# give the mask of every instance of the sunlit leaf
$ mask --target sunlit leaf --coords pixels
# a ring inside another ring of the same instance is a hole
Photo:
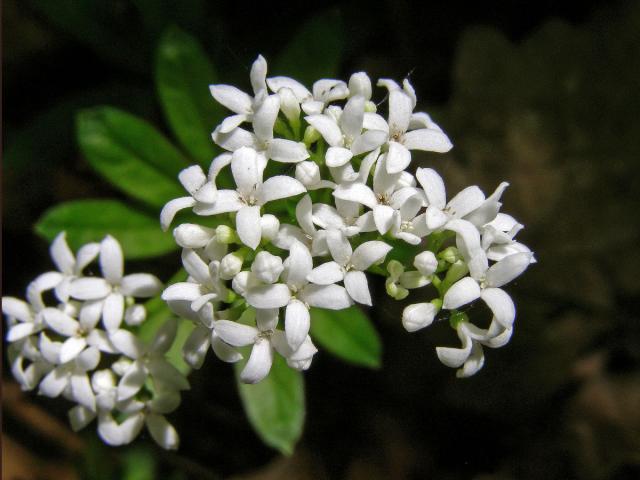
[[[170,233],[161,232],[158,218],[150,216],[135,210],[118,201],[106,200],[82,200],[61,203],[50,209],[40,218],[35,227],[35,231],[50,242],[61,231],[67,231],[67,239],[71,246],[76,249],[85,243],[102,240],[106,234],[110,234],[117,238],[121,244],[126,258],[130,259],[154,257],[178,249]]]
[[[156,129],[146,122],[132,115],[110,107],[100,107],[80,112],[77,118],[77,135],[79,144],[88,162],[97,171],[115,186],[131,196],[159,209],[169,200],[184,195],[184,191],[177,180],[177,173],[189,164],[181,155]]]
[[[186,33],[174,27],[167,30],[160,43],[156,58],[156,85],[166,117],[176,136],[185,149],[201,164],[208,166],[215,153],[215,148],[211,138],[211,133],[224,115],[224,109],[210,96],[209,85],[217,81],[217,76],[205,52],[195,39]]]
[[[381,340],[376,330],[367,316],[358,308],[354,306],[347,309],[336,311],[315,308],[311,308],[311,337],[325,349],[340,358],[352,363],[372,368],[379,368],[381,363]]]
[[[263,442],[285,454],[291,454],[297,442],[301,435],[304,423],[305,411],[304,385],[301,373],[288,367],[283,358],[276,354],[272,368],[268,376],[260,382],[253,385],[245,384],[239,381],[239,376],[245,363],[236,364],[235,372],[239,391],[245,411],[250,422],[256,432]]]

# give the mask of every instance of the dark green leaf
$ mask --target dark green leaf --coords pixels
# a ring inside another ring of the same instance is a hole
[[[288,367],[283,358],[276,354],[270,373],[265,379],[253,386],[239,382],[239,376],[244,364],[236,364],[236,377],[239,391],[246,414],[255,431],[264,443],[287,455],[292,453],[296,443],[301,435],[304,423],[305,411],[304,385],[301,373]]]
[[[270,70],[275,74],[289,76],[300,81],[309,87],[316,80],[323,78],[330,78],[338,76],[343,55],[344,43],[344,26],[340,13],[336,10],[331,10],[321,15],[315,16],[301,27],[278,57]]]
[[[347,309],[336,311],[315,308],[311,308],[311,337],[328,351],[341,358],[352,363],[372,368],[379,368],[381,363],[381,342],[378,334],[368,317],[358,308],[354,306]]]
[[[121,243],[126,258],[130,259],[154,257],[178,249],[171,234],[162,232],[160,228],[158,219],[132,209],[117,200],[82,200],[62,203],[46,211],[36,224],[35,231],[50,242],[60,231],[67,231],[67,240],[75,250],[85,243],[102,240],[106,234],[111,234]]]
[[[174,27],[167,31],[160,42],[156,59],[156,84],[166,117],[177,138],[186,150],[201,164],[208,166],[215,153],[215,148],[211,138],[211,133],[224,115],[224,109],[210,96],[209,85],[217,81],[217,76],[203,49],[193,37]]]
[[[77,116],[77,135],[79,144],[89,163],[97,171],[114,185],[133,197],[159,209],[170,199],[186,195],[178,182],[177,175],[181,169],[185,168],[188,164],[178,151],[151,125],[134,116],[111,107],[101,107],[83,111]]]
[[[126,450],[122,455],[123,465],[122,480],[152,480],[157,478],[156,469],[156,460],[151,449],[147,447],[134,447]]]

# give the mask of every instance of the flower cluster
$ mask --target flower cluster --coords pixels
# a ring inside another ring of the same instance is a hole
[[[443,179],[432,168],[419,168],[411,174],[412,151],[446,152],[453,146],[441,128],[425,112],[414,112],[418,100],[408,79],[401,86],[389,78],[377,81],[389,100],[386,116],[378,114],[370,78],[363,72],[353,74],[347,82],[325,78],[314,83],[311,91],[291,77],[267,77],[267,63],[260,55],[251,68],[252,95],[230,85],[211,85],[212,97],[232,112],[212,133],[213,141],[225,151],[213,160],[207,174],[198,165],[182,170],[178,178],[189,195],[170,201],[161,212],[161,227],[168,229],[178,211],[188,208],[203,218],[199,224],[182,223],[173,230],[176,241],[183,249],[182,260],[190,278],[167,288],[162,295],[173,311],[197,324],[183,351],[187,362],[198,369],[210,347],[223,362],[238,362],[245,352],[239,347],[252,347],[240,379],[252,384],[266,377],[277,351],[293,369],[307,369],[317,350],[309,335],[312,307],[340,310],[355,304],[372,305],[366,272],[385,275],[388,294],[400,301],[410,290],[430,286],[436,297],[432,301],[412,304],[403,311],[403,326],[411,332],[430,325],[441,310],[449,311],[446,316],[462,341],[462,348],[437,348],[439,359],[465,377],[474,373],[483,365],[483,345],[496,348],[509,341],[516,310],[508,294],[499,288],[523,272],[534,259],[530,249],[512,239],[522,226],[511,217],[500,212],[500,198],[508,184],[503,182],[489,198],[476,186],[466,188],[447,203]],[[488,329],[477,328],[460,309],[481,297],[494,314]],[[405,271],[406,265],[394,259],[408,256],[417,270]]]
[[[156,442],[164,448],[178,448],[178,435],[164,415],[174,410],[180,404],[180,390],[190,388],[186,378],[166,360],[164,354],[172,344],[176,333],[176,320],[167,321],[150,344],[146,345],[137,337],[137,330],[147,317],[144,305],[135,303],[136,299],[154,296],[163,288],[156,276],[144,273],[123,275],[123,252],[118,242],[109,235],[100,243],[92,243],[82,246],[75,256],[67,245],[65,234],[61,232],[52,243],[50,252],[57,269],[38,276],[27,288],[25,301],[12,297],[2,297],[3,314],[8,318],[7,340],[9,344],[8,355],[12,373],[24,390],[38,389],[40,394],[50,397],[62,396],[76,404],[68,413],[73,430],[80,430],[97,417],[99,435],[109,445],[121,445],[131,442],[145,425]],[[84,273],[97,258],[103,277],[89,276]]]

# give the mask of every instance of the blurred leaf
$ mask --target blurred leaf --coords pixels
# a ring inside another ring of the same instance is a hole
[[[206,0],[181,0],[179,3],[174,0],[131,0],[140,13],[141,17],[146,29],[154,37],[159,37],[167,26],[174,24],[188,26],[192,30],[197,27],[200,30],[210,24],[210,18],[207,14],[207,4]]]
[[[184,192],[177,179],[178,172],[187,166],[187,162],[175,148],[156,130],[148,123],[129,114],[111,107],[99,107],[80,112],[77,117],[77,135],[79,144],[89,163],[97,171],[114,185],[133,197],[159,209],[172,198],[183,196]]]
[[[151,449],[142,447],[127,448],[123,453],[123,465],[122,480],[152,480],[156,478],[156,460]]]
[[[166,117],[177,138],[188,152],[201,164],[208,166],[215,153],[215,148],[211,138],[211,133],[224,114],[222,107],[210,96],[209,85],[217,81],[217,76],[203,49],[193,37],[175,27],[167,30],[160,43],[156,59],[156,84]]]
[[[358,307],[353,306],[347,309],[336,311],[311,308],[311,337],[328,351],[340,358],[352,363],[372,368],[379,368],[381,364],[381,340],[370,320]]]
[[[316,80],[323,78],[334,78],[338,76],[343,55],[344,43],[344,25],[339,11],[332,9],[320,15],[315,16],[301,27],[290,42],[276,59],[271,70],[276,74],[289,76],[298,80],[309,87]]]
[[[126,3],[89,0],[29,0],[28,3],[53,24],[78,41],[90,47],[102,57],[136,72],[147,72],[148,47],[142,31],[137,24],[138,20]]]
[[[292,453],[296,443],[301,435],[304,423],[305,411],[304,386],[302,375],[299,371],[289,368],[283,358],[276,354],[269,375],[259,383],[251,385],[240,382],[239,376],[245,363],[236,364],[235,369],[237,383],[240,396],[249,421],[258,435],[264,443],[288,455]]]
[[[85,243],[102,240],[106,234],[111,234],[121,243],[126,259],[148,258],[164,254],[178,249],[171,234],[162,232],[160,228],[158,219],[132,209],[117,200],[106,200],[82,200],[61,203],[50,209],[40,218],[35,226],[35,231],[50,242],[60,231],[67,231],[67,240],[75,250]]]

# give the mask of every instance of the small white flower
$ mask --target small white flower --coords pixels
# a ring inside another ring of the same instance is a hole
[[[269,87],[273,92],[277,93],[284,89],[288,89],[295,95],[303,110],[307,115],[318,114],[322,113],[325,105],[334,101],[345,99],[349,95],[349,91],[345,82],[339,80],[327,79],[322,79],[315,82],[312,88],[313,92],[311,92],[299,82],[291,78],[279,76],[267,79],[267,83]]]

